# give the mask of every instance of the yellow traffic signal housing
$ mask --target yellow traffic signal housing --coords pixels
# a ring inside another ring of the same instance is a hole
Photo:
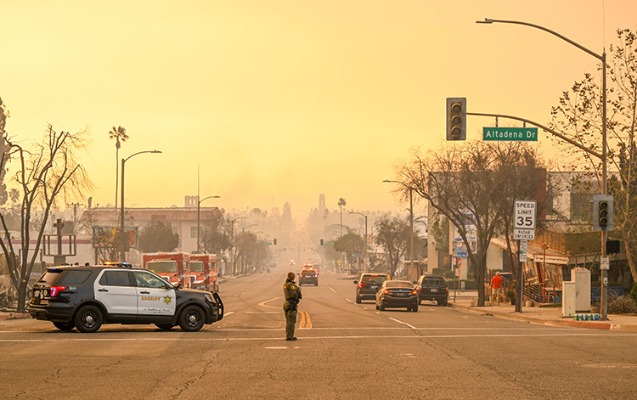
[[[453,141],[466,140],[466,98],[446,98],[446,105],[447,118],[446,129],[446,139],[449,141]]]
[[[613,229],[613,196],[609,195],[593,195],[593,231],[609,231]]]

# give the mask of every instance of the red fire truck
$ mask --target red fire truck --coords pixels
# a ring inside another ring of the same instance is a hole
[[[142,253],[142,267],[153,271],[167,281],[173,284],[181,283],[182,287],[188,288],[191,287],[190,266],[190,254],[179,252],[158,252],[154,253]]]
[[[193,288],[201,289],[213,292],[218,292],[219,289],[217,263],[217,256],[214,254],[190,254],[190,273],[192,285]]]

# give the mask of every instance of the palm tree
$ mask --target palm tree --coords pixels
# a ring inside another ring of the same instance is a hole
[[[121,144],[120,142],[124,142],[128,139],[128,135],[126,133],[126,129],[121,126],[116,127],[114,125],[109,134],[109,139],[116,139],[116,182],[115,187],[116,185],[115,204],[115,209],[117,209],[118,187],[118,179],[119,173],[118,169],[119,163],[119,155],[118,155]]]
[[[343,226],[342,221],[342,216],[343,208],[346,204],[346,200],[343,198],[339,198],[338,205],[340,209],[340,236],[342,237],[343,235],[342,230]]]

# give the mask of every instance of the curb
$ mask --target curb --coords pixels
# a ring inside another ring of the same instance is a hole
[[[30,314],[28,313],[8,312],[0,312],[0,321],[3,321],[17,319],[23,319],[30,318]]]
[[[616,324],[606,321],[576,321],[568,318],[564,319],[543,318],[533,317],[521,314],[506,314],[499,312],[492,312],[492,310],[482,310],[478,307],[455,305],[451,307],[483,315],[512,320],[523,321],[531,323],[552,326],[556,326],[603,330],[628,331],[633,331],[637,332],[637,325],[630,324],[626,325]]]

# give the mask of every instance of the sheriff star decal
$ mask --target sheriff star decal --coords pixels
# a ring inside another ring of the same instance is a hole
[[[172,298],[171,297],[167,295],[167,296],[164,297],[164,301],[166,304],[170,304],[172,302]]]

